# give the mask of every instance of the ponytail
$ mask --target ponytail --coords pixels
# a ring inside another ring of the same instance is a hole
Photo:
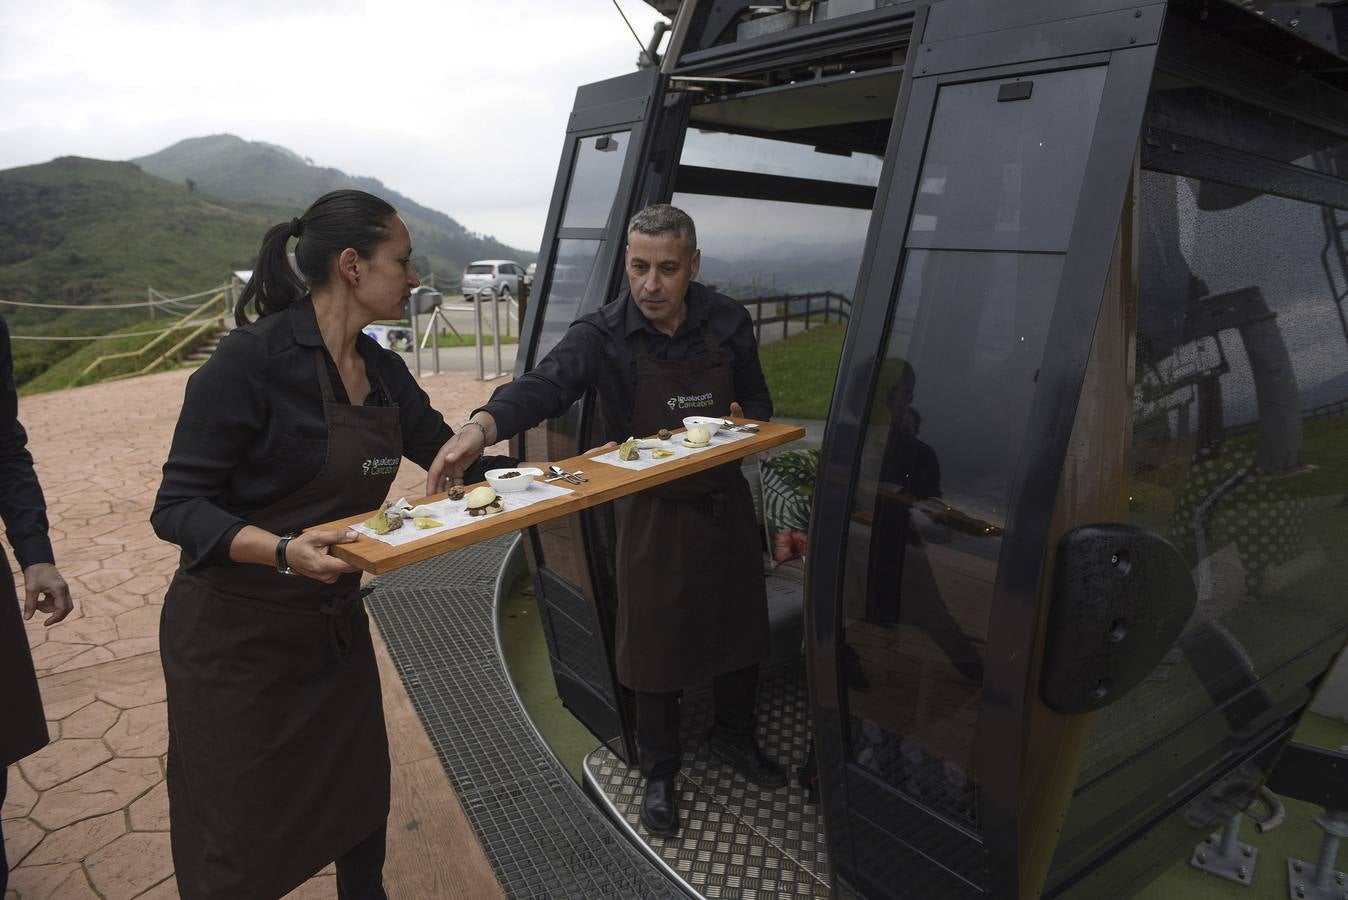
[[[264,236],[255,267],[250,279],[241,293],[235,309],[235,322],[238,327],[248,323],[247,307],[252,304],[259,318],[283,310],[306,293],[308,287],[292,266],[287,253],[287,245],[293,231],[291,222],[271,227]]]
[[[380,198],[359,190],[338,190],[320,197],[301,216],[270,228],[264,236],[252,277],[242,292],[235,310],[236,325],[242,326],[248,323],[247,307],[251,304],[260,318],[283,310],[302,297],[312,288],[324,286],[329,278],[331,262],[346,248],[354,248],[362,258],[370,258],[376,245],[390,236],[390,219],[397,215],[396,209]],[[293,266],[286,250],[290,237],[296,237]]]

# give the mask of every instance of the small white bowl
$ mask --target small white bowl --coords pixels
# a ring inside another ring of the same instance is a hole
[[[712,437],[724,426],[724,419],[700,416],[691,416],[683,418],[682,422],[686,430],[696,426],[704,427]]]
[[[485,473],[487,481],[498,494],[525,490],[537,478],[542,476],[542,470],[535,468],[493,469]],[[508,477],[504,477],[511,473],[517,473]]]

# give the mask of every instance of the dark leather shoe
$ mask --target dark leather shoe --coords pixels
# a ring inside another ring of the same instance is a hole
[[[762,754],[756,742],[743,746],[712,736],[709,743],[712,753],[728,763],[749,781],[765,788],[774,789],[784,787],[788,780],[787,773],[782,766]]]
[[[671,837],[677,835],[680,829],[677,791],[674,786],[674,778],[648,778],[639,816],[641,824],[652,834],[664,837]]]

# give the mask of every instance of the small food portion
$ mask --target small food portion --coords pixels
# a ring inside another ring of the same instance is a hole
[[[449,487],[447,494],[449,500],[462,500],[465,495],[465,488],[461,485],[454,485],[454,486]]]
[[[639,443],[635,438],[630,437],[622,443],[618,449],[618,458],[623,461],[634,461],[639,459],[638,445]]]
[[[666,448],[657,448],[652,451],[653,458],[658,459],[662,459],[671,457],[675,455],[674,451]]]
[[[660,440],[665,441],[669,440],[672,436],[672,433],[669,429],[663,428],[657,432],[657,436]]]
[[[496,477],[502,479],[506,479],[520,477],[521,473],[517,471],[508,471]]]
[[[433,507],[426,505],[420,505],[409,508],[405,511],[404,516],[415,518],[422,517],[432,517],[437,514]]]
[[[478,487],[468,493],[466,497],[467,511],[470,516],[482,516],[502,512],[505,508],[502,500],[491,487]]]
[[[400,510],[386,503],[379,512],[365,521],[363,525],[375,533],[381,535],[387,534],[402,527],[403,521],[403,515]]]
[[[412,519],[415,527],[422,530],[442,527],[443,523],[433,517],[427,516],[417,516]]]
[[[664,443],[663,441],[657,438],[648,438],[639,440],[635,443],[638,449],[654,449],[662,447]]]
[[[710,443],[711,433],[705,426],[698,425],[690,428],[685,434],[684,445],[690,447],[705,447]]]

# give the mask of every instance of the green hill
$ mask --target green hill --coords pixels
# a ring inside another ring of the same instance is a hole
[[[473,259],[503,257],[528,262],[533,256],[470,232],[449,216],[416,203],[370,178],[354,178],[334,169],[316,167],[283,147],[221,135],[187,140],[138,161],[120,163],[66,156],[45,164],[0,171],[0,300],[92,306],[143,301],[148,286],[170,296],[194,293],[225,282],[231,270],[252,268],[263,232],[271,225],[295,215],[322,193],[342,187],[356,187],[383,196],[400,210],[413,233],[418,269],[435,272],[441,289],[455,288],[464,265]],[[0,304],[0,309],[15,334],[50,336],[102,335],[135,324],[146,331],[145,310],[56,311]],[[16,380],[23,386],[61,360],[96,346],[93,342],[14,341]],[[32,383],[34,390],[55,382],[49,378]]]
[[[277,215],[277,211],[222,202],[148,175],[131,163],[64,157],[45,164],[0,171],[0,299],[26,302],[93,306],[144,300],[149,285],[168,295],[188,294],[224,283],[232,269],[250,268],[264,229]],[[67,335],[102,334],[145,319],[146,310],[57,311],[0,305],[0,309],[15,334]],[[16,378],[21,385],[82,344],[14,341]]]
[[[351,176],[336,169],[316,166],[286,148],[261,142],[251,142],[228,134],[186,139],[156,153],[132,160],[145,171],[181,185],[191,178],[197,191],[236,203],[263,204],[284,209],[285,218],[297,214],[323,193],[342,188],[356,188],[381,196],[397,208],[411,230],[419,270],[435,272],[440,289],[456,286],[466,263],[482,258],[509,258],[526,264],[537,255],[507,246],[493,238],[472,233],[450,216],[422,205],[390,189],[374,178]]]

